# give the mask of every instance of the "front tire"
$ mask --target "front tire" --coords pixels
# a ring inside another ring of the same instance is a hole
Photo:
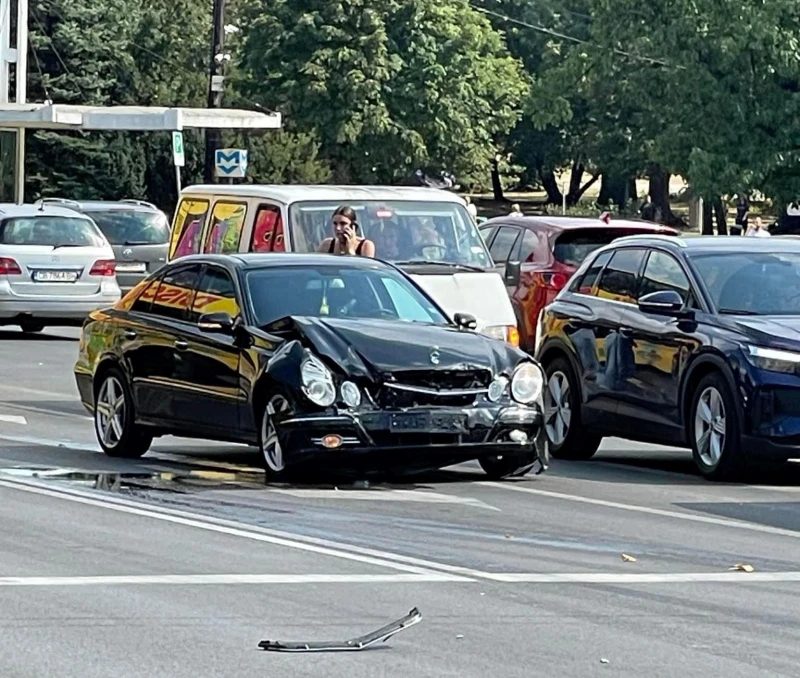
[[[262,413],[259,438],[259,445],[266,476],[266,483],[283,481],[287,477],[285,451],[280,441],[277,431],[277,425],[282,418],[287,418],[291,413],[291,406],[287,398],[281,394],[274,394],[267,402]]]
[[[103,374],[102,378],[96,384],[94,400],[94,418],[95,430],[99,443],[106,454],[111,457],[133,459],[141,458],[150,448],[153,438],[135,424],[135,413],[132,394],[124,375],[118,368],[111,368]]]
[[[693,395],[687,423],[688,437],[691,443],[695,463],[701,474],[710,480],[734,480],[739,478],[746,469],[746,461],[741,445],[736,404],[732,392],[723,376],[718,373],[711,373],[701,379]]]
[[[588,460],[594,457],[603,437],[587,432],[582,424],[580,389],[571,366],[566,358],[559,357],[548,364],[545,369],[547,380],[544,392],[545,429],[550,445],[550,453],[553,458],[567,460]]]

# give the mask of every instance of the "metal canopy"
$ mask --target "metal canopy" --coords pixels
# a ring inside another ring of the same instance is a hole
[[[116,106],[103,107],[50,104],[0,103],[0,128],[17,129],[45,129],[61,131],[178,131],[191,128],[254,130],[281,129],[280,113],[269,114],[238,109],[216,109]]]

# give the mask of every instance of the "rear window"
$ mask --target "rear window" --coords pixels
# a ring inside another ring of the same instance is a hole
[[[129,246],[166,244],[169,240],[170,231],[168,221],[163,214],[156,212],[148,212],[129,210],[109,210],[105,211],[93,211],[89,214],[112,245],[122,245]]]
[[[579,267],[589,255],[618,238],[635,235],[652,234],[653,230],[630,228],[618,228],[608,229],[600,227],[593,227],[582,229],[571,229],[560,234],[556,239],[553,251],[555,259],[563,264],[575,267]]]
[[[104,238],[91,221],[81,218],[53,216],[7,218],[0,225],[0,244],[13,245],[42,246],[60,247],[64,246],[81,247],[100,247],[107,246]]]

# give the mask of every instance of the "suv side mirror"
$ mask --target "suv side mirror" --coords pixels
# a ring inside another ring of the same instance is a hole
[[[508,262],[506,266],[504,279],[507,286],[515,286],[519,285],[521,277],[521,262],[516,261],[514,262]]]
[[[235,323],[234,319],[227,313],[223,312],[214,312],[216,313],[203,314],[199,319],[198,324],[201,330],[205,332],[223,332],[227,334],[232,334],[234,329]]]
[[[457,326],[462,329],[468,329],[472,330],[476,329],[477,325],[477,320],[473,315],[465,313],[456,313],[454,316],[454,321]]]
[[[679,318],[684,316],[684,302],[681,296],[673,290],[667,290],[650,293],[640,298],[638,302],[638,307],[641,312],[656,315]]]

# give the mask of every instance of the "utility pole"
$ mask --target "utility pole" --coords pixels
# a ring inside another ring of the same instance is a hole
[[[10,64],[15,64],[16,97],[15,102],[21,104],[27,103],[27,62],[28,40],[28,0],[17,0],[16,5],[17,21],[16,46],[11,48],[12,0],[0,0],[0,103],[8,103],[10,96]],[[16,130],[16,145],[14,167],[14,198],[20,204],[24,201],[25,161],[25,130],[21,127]]]
[[[214,0],[211,56],[209,66],[208,108],[220,108],[222,103],[223,81],[221,77],[223,73],[226,56],[224,52],[224,34],[225,0]],[[206,129],[205,133],[206,143],[205,178],[207,183],[216,183],[215,168],[215,150],[221,147],[221,135],[219,129]]]

